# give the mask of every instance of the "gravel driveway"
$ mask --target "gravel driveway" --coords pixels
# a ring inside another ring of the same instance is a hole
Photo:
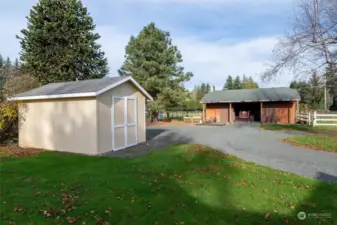
[[[144,154],[150,151],[157,150],[176,143],[193,143],[205,145],[239,157],[245,160],[272,167],[281,170],[309,177],[332,182],[337,182],[337,153],[318,151],[306,149],[289,145],[280,141],[284,138],[302,133],[296,132],[268,131],[259,129],[258,125],[238,124],[223,127],[209,126],[191,126],[169,127],[148,127],[147,134],[148,142],[128,150],[119,152],[113,152],[108,155],[113,156],[131,156]]]

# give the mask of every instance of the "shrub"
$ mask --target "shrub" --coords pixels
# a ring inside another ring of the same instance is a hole
[[[3,91],[4,97],[0,102],[0,143],[4,143],[17,137],[18,133],[19,123],[24,119],[23,117],[24,115],[19,116],[18,109],[18,102],[10,102],[5,99],[18,93],[27,91],[36,87],[39,85],[36,79],[28,75],[24,75],[13,76],[6,81],[5,88]],[[25,109],[25,105],[22,104],[22,109]]]
[[[16,136],[17,136],[18,131],[17,133],[18,113],[17,104],[12,102],[4,102],[0,103],[0,143],[3,143],[8,140]]]

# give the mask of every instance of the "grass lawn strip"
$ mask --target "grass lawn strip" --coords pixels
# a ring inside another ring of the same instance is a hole
[[[310,125],[289,124],[262,124],[261,127],[262,129],[267,130],[272,130],[276,131],[279,130],[296,131],[309,132],[313,132],[317,133],[321,132],[337,134],[337,126],[319,126],[313,127]]]
[[[42,152],[36,156],[0,160],[0,199],[1,203],[0,220],[5,224],[125,224],[337,224],[337,184],[331,184],[294,175],[244,161],[238,158],[198,145],[175,145],[142,157],[132,158],[116,158],[94,157],[72,154],[52,152]],[[309,218],[301,222],[296,215],[301,211],[312,213],[331,213],[332,218]]]
[[[309,135],[305,136],[297,136],[284,139],[285,142],[298,146],[300,146],[317,150],[320,150],[333,152],[337,152],[337,136],[335,135]]]

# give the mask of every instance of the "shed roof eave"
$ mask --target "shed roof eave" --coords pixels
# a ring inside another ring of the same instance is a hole
[[[96,92],[76,93],[66,94],[46,95],[25,96],[10,97],[6,99],[9,101],[18,101],[39,100],[58,99],[65,98],[70,98],[91,97],[96,97],[101,94],[118,86],[128,81],[129,81],[135,85],[143,94],[148,100],[153,101],[153,99],[151,95],[134,79],[130,76],[123,79]]]
[[[72,98],[91,97],[96,97],[96,93],[94,92],[90,92],[86,93],[81,93],[67,94],[49,95],[28,96],[16,97],[10,97],[6,99],[9,101],[23,101],[34,100],[38,100],[57,99]]]

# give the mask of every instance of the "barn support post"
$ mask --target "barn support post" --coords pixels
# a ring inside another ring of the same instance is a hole
[[[291,124],[291,117],[292,119],[291,114],[292,109],[291,111],[293,104],[293,103],[292,101],[290,105],[289,103],[288,110],[288,124]]]
[[[260,121],[262,125],[263,123],[264,116],[263,111],[263,102],[260,102]]]
[[[204,102],[202,105],[203,110],[202,111],[202,121],[205,122],[206,120],[206,105]]]
[[[233,104],[229,103],[229,110],[228,115],[229,119],[228,117],[228,122],[231,123],[231,113],[232,105]]]

